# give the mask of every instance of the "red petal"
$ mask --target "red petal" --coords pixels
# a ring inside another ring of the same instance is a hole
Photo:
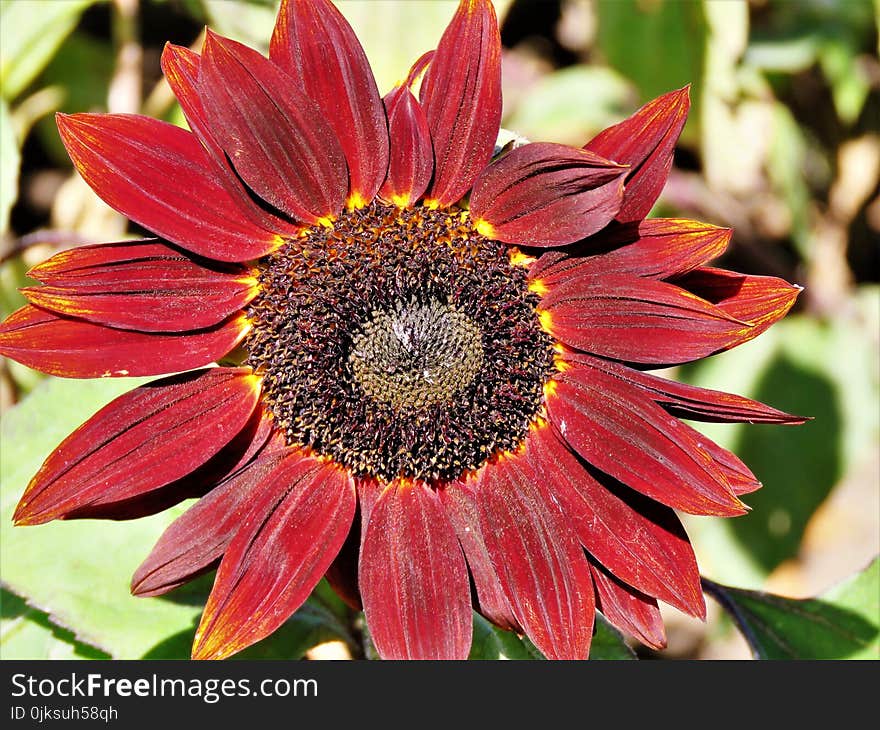
[[[641,222],[638,227],[613,225],[608,227],[585,243],[583,255],[578,251],[576,255],[567,256],[561,252],[555,252],[542,256],[529,271],[530,279],[539,281],[547,287],[553,286],[569,279],[586,276],[622,273],[652,278],[665,278],[685,273],[722,254],[728,246],[732,233],[730,229],[683,219],[649,219]],[[610,249],[605,253],[596,253],[604,249]]]
[[[623,202],[616,219],[623,223],[642,220],[650,211],[664,187],[671,168],[675,146],[686,120],[689,108],[689,86],[661,96],[648,103],[624,121],[603,131],[584,147],[604,157],[632,166],[627,178]]]
[[[643,592],[698,617],[705,617],[705,606],[700,585],[700,577],[693,549],[678,519],[670,509],[656,505],[648,512],[642,512],[598,482],[550,428],[534,430],[532,434],[534,448],[529,449],[531,460],[537,472],[545,477],[549,490],[560,503],[568,521],[589,553],[619,578]]]
[[[133,520],[161,512],[187,499],[203,497],[227,477],[245,465],[262,448],[277,448],[278,435],[269,443],[273,423],[260,406],[253,413],[249,422],[234,438],[212,457],[191,473],[160,488],[116,501],[100,501],[75,510],[64,515],[64,520],[81,519]]]
[[[164,594],[211,568],[222,556],[250,509],[258,490],[283,457],[285,453],[280,449],[266,448],[239,469],[235,470],[205,496],[200,499],[166,529],[151,552],[135,572],[131,584],[131,594],[145,597]]]
[[[151,240],[86,246],[59,253],[31,270],[28,275],[50,285],[39,287],[29,287],[20,289],[32,304],[54,312],[117,328],[162,332],[192,330],[213,326],[248,303],[257,293],[257,277],[243,267],[217,267],[198,263],[174,248]]]
[[[712,422],[734,422],[792,424],[802,423],[807,419],[783,412],[759,402],[734,394],[688,385],[627,367],[621,364],[583,354],[567,351],[561,357],[566,361],[599,369],[641,390],[647,397],[663,406],[671,413],[681,418]]]
[[[594,591],[587,560],[552,496],[544,490],[541,480],[523,459],[513,456],[483,467],[476,491],[481,528],[490,557],[518,622],[539,650],[550,659],[586,659],[589,653],[594,619]]]
[[[361,593],[370,634],[381,657],[385,659],[466,659],[469,653],[472,635],[470,592],[467,569],[455,532],[433,491],[422,482],[396,482],[385,488],[372,509],[364,540],[360,568]]]
[[[744,505],[737,499],[709,456],[695,444],[687,427],[632,387],[596,369],[574,366],[556,376],[552,395],[545,401],[550,419],[568,444],[589,463],[630,487],[668,506],[695,514],[730,516],[745,514]]]
[[[306,600],[338,552],[350,528],[356,505],[354,485],[347,473],[338,467],[293,452],[251,493],[251,507],[225,552],[195,637],[193,659],[221,659],[235,653],[272,633]]]
[[[363,541],[367,532],[367,527],[369,523],[372,510],[386,487],[375,479],[367,477],[358,479],[356,484],[361,522],[361,540],[360,551],[362,555]]]
[[[114,400],[70,435],[52,452],[28,486],[17,507],[14,518],[17,524],[41,524],[88,505],[115,502],[159,488],[190,473],[216,453],[244,428],[256,406],[260,391],[258,379],[247,369],[216,368],[160,380],[140,387]]]
[[[295,236],[299,228],[288,219],[280,217],[266,207],[255,202],[253,193],[246,189],[211,131],[211,125],[204,111],[199,94],[200,55],[187,48],[166,43],[161,58],[161,68],[170,87],[177,98],[186,119],[195,136],[200,140],[207,150],[214,172],[230,196],[234,198],[242,214],[257,225],[268,230]]]
[[[400,207],[412,206],[425,192],[433,174],[434,159],[428,122],[423,110],[406,85],[393,89],[384,99],[391,141],[390,158],[387,177],[379,192],[382,198]]]
[[[247,333],[249,326],[243,315],[236,315],[211,328],[183,333],[168,334],[146,333],[115,329],[57,315],[26,304],[7,318],[0,326],[0,353],[36,370],[61,377],[84,378],[126,376],[147,376],[188,370],[212,363],[231,351]]]
[[[691,427],[685,424],[693,439],[696,446],[706,452],[715,463],[716,467],[726,480],[734,494],[739,495],[751,493],[762,487],[762,483],[758,480],[745,463],[734,454]]]
[[[228,156],[237,173],[256,194],[279,210],[307,224],[336,216],[342,209],[348,188],[348,179],[345,159],[337,137],[313,102],[303,95],[294,96],[296,83],[267,59],[252,49],[208,31],[200,69],[200,91],[204,109],[212,123],[212,133]]]
[[[556,246],[574,243],[604,228],[613,218],[620,206],[626,168],[586,151],[552,143],[531,143],[515,149],[487,167],[475,181],[470,206],[475,225],[487,237],[509,243],[531,246]]]
[[[120,114],[57,114],[56,118],[59,131],[67,151],[80,174],[102,199],[119,212],[162,237],[198,254],[224,261],[244,261],[262,256],[277,247],[280,242],[276,235],[256,226],[244,217],[217,178],[205,151],[191,133],[173,125],[146,117]]]
[[[618,629],[633,636],[644,644],[657,650],[665,648],[667,643],[663,623],[656,600],[618,581],[591,563],[592,576],[596,588],[598,607],[608,621]]]
[[[629,362],[662,365],[676,364],[703,358],[743,340],[751,326],[718,307],[681,288],[668,283],[622,274],[568,280],[552,288],[540,304],[542,323],[556,338],[569,346],[596,354]]]
[[[306,96],[315,102],[338,138],[346,157],[351,178],[349,202],[352,207],[360,207],[372,200],[384,179],[389,160],[389,138],[385,114],[368,60],[350,25],[329,0],[282,0],[270,46],[270,59],[289,74]]]
[[[460,483],[453,483],[438,492],[442,506],[454,528],[465,555],[468,566],[476,588],[480,613],[501,628],[521,633],[522,631],[513,614],[503,589],[491,562],[482,533],[480,529],[476,496],[471,485]]]
[[[787,314],[793,305],[802,288],[775,277],[752,276],[714,268],[702,267],[674,280],[676,284],[711,302],[728,315],[749,323],[752,327],[742,332],[742,336],[729,346],[739,345],[759,335]]]
[[[755,492],[763,486],[747,466],[735,455],[719,446],[709,439],[705,445],[706,451],[711,455],[733,491],[738,496]]]
[[[403,84],[406,88],[412,89],[431,63],[432,63],[436,53],[435,49],[424,53],[413,63]]]
[[[494,9],[490,0],[460,0],[459,7],[441,39],[421,87],[420,96],[431,132],[436,160],[435,177],[427,196],[437,205],[449,206],[463,197],[492,156],[500,124],[502,106],[501,91],[501,42]]]

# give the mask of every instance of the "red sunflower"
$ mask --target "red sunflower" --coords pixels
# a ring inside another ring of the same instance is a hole
[[[664,646],[658,599],[700,618],[705,609],[695,557],[675,512],[733,517],[747,511],[739,496],[761,486],[743,462],[678,419],[790,423],[802,420],[743,397],[682,385],[644,371],[706,357],[752,339],[785,314],[800,289],[778,279],[743,275],[706,266],[729,242],[730,230],[679,219],[645,219],[664,184],[688,109],[687,88],[660,97],[579,149],[555,144],[525,144],[492,160],[501,116],[500,38],[490,0],[462,0],[437,49],[418,61],[404,82],[382,98],[352,28],[328,0],[282,1],[268,57],[210,32],[201,55],[168,44],[161,63],[192,131],[140,116],[101,114],[58,115],[60,134],[81,176],[114,208],[161,238],[80,247],[54,256],[30,272],[43,285],[23,290],[30,302],[0,325],[0,353],[46,373],[73,378],[175,374],[144,385],[110,403],[61,443],[31,481],[14,515],[18,525],[81,517],[130,518],[151,514],[193,495],[201,498],[168,529],[132,579],[134,594],[160,595],[217,566],[216,579],[195,638],[194,658],[225,658],[273,632],[298,608],[323,576],[352,604],[362,606],[378,653],[385,658],[466,658],[471,645],[472,607],[501,627],[526,634],[548,658],[587,658],[596,611],[649,646]]]

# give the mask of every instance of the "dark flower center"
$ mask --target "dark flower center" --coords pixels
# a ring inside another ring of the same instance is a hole
[[[477,375],[483,363],[482,334],[476,322],[453,305],[433,299],[425,304],[415,299],[408,302],[397,302],[393,310],[373,312],[373,318],[361,325],[360,331],[354,335],[348,362],[355,379],[367,395],[377,401],[389,404],[394,410],[415,409],[445,402],[469,385]]]
[[[552,340],[540,327],[536,311],[537,297],[528,290],[524,268],[511,263],[508,246],[486,239],[472,229],[466,213],[417,208],[401,210],[376,203],[342,215],[331,228],[316,228],[260,261],[261,292],[247,311],[253,327],[245,343],[249,364],[263,375],[266,403],[291,444],[305,445],[347,467],[355,474],[382,478],[454,479],[480,466],[495,453],[517,448],[542,409],[544,384],[553,370]]]

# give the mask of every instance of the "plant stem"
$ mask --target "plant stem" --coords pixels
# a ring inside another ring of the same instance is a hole
[[[732,618],[737,628],[749,644],[753,659],[761,659],[758,649],[759,641],[742,614],[739,608],[728,596],[724,587],[706,578],[701,576],[701,585],[704,592],[712,597]]]

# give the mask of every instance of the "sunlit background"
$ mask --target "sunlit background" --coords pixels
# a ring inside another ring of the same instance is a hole
[[[864,567],[880,550],[880,366],[877,359],[880,340],[880,69],[877,32],[878,0],[495,0],[502,24],[505,128],[533,140],[579,145],[660,93],[692,83],[690,117],[676,154],[674,171],[654,214],[694,218],[736,229],[724,267],[781,277],[806,287],[792,314],[761,337],[729,353],[666,374],[697,384],[737,392],[815,419],[802,427],[719,425],[704,430],[747,462],[765,487],[747,498],[753,513],[733,520],[691,518],[686,521],[704,575],[724,583],[797,597],[818,595]],[[54,112],[106,111],[142,113],[186,124],[158,70],[164,41],[200,48],[204,25],[265,51],[276,11],[272,0],[1,0],[0,5],[0,317],[22,305],[27,269],[63,248],[83,243],[115,240],[137,231],[100,201],[72,170],[51,117]],[[26,483],[50,449],[105,402],[131,387],[131,382],[58,382],[4,359],[0,365],[0,407],[4,412],[0,459],[0,577],[3,581],[0,657],[185,657],[208,585],[204,582],[166,599],[132,599],[127,580],[171,517],[165,514],[128,524],[83,522],[11,529],[10,514]],[[449,0],[351,0],[337,4],[353,24],[372,62],[382,94],[389,90],[419,54],[434,47],[457,3]],[[745,644],[711,602],[707,625],[667,610],[668,650],[640,655],[662,658],[747,658]],[[345,656],[345,645],[335,641],[331,598],[308,603],[292,629],[266,641],[252,656]]]

